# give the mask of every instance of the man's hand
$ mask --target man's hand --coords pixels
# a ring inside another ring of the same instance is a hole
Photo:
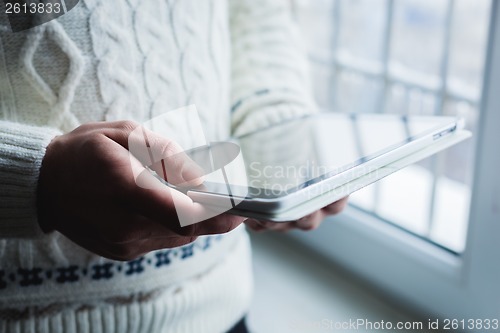
[[[281,223],[262,221],[251,219],[246,220],[245,224],[253,230],[258,231],[272,230],[277,231],[286,231],[296,229],[307,230],[307,231],[316,229],[327,216],[339,214],[345,207],[349,198],[346,197],[338,201],[296,221]]]
[[[225,233],[235,228],[243,222],[244,218],[223,214],[205,221],[185,227],[180,227],[172,194],[176,195],[176,204],[182,204],[195,212],[203,209],[186,196],[164,185],[145,169],[144,165],[150,165],[144,160],[149,155],[131,157],[128,150],[129,144],[144,145],[142,136],[135,138],[129,135],[140,125],[127,121],[111,123],[94,123],[81,126],[72,132],[55,138],[48,147],[42,163],[38,185],[38,212],[39,224],[45,232],[57,230],[81,246],[97,254],[116,260],[129,260],[156,249],[177,247],[192,242],[200,235]],[[196,165],[186,157],[182,159],[182,149],[172,141],[148,131],[144,130],[148,140],[148,145],[156,156],[163,156],[162,164],[158,163],[149,167],[161,175],[167,165],[169,182],[200,181]],[[142,183],[148,183],[148,188],[140,187],[136,180],[138,174]]]

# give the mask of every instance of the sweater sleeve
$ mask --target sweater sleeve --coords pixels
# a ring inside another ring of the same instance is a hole
[[[232,80],[231,103],[233,134],[240,135],[287,119],[299,117],[316,111],[309,85],[309,77],[307,59],[299,30],[292,17],[289,0],[230,0],[230,15],[232,54]]]
[[[43,127],[36,127],[8,121],[0,121],[0,238],[31,238],[41,234],[42,232],[38,225],[36,207],[36,190],[41,163],[47,146],[53,138],[61,133],[55,129]]]

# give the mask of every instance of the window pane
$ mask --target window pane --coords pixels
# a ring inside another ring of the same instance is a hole
[[[458,253],[462,252],[465,248],[469,211],[469,204],[471,196],[471,192],[470,187],[462,183],[444,176],[440,176],[437,180],[434,215],[432,216],[433,220],[430,230],[430,239]]]
[[[311,73],[313,77],[312,83],[312,87],[315,99],[319,106],[324,109],[329,109],[331,105],[332,101],[332,90],[331,83],[333,79],[334,73],[332,69],[330,64],[321,63],[311,61],[310,67]]]
[[[379,205],[375,212],[386,219],[403,227],[412,232],[422,235],[426,235],[429,229],[430,198],[432,191],[432,183],[433,177],[432,173],[422,167],[413,165],[399,171],[380,181],[377,185],[380,188],[379,193]]]
[[[356,1],[348,0],[341,0],[340,7],[340,28],[339,53],[358,58],[362,58],[378,62],[383,62],[383,45],[384,37],[387,21],[387,0],[360,0]]]
[[[333,109],[342,112],[360,113],[369,112],[374,112],[374,107],[378,105],[380,97],[383,93],[382,88],[381,79],[368,77],[365,75],[348,70],[341,70],[337,72],[335,79],[336,83],[336,90],[332,93],[334,93]]]
[[[338,112],[416,114],[426,115],[439,114],[459,116],[465,118],[468,129],[474,132],[478,118],[491,0],[323,0],[319,1],[299,1],[302,10],[300,15],[309,18],[300,20],[308,34],[316,94],[321,107]],[[352,195],[351,203],[456,252],[461,252],[465,245],[470,195],[474,140],[469,140],[433,157],[420,162]]]
[[[405,0],[394,2],[394,20],[392,36],[391,60],[396,65],[423,74],[433,75],[435,76],[440,74],[442,53],[444,49],[446,15],[449,1],[443,0]]]
[[[313,1],[299,0],[293,1],[294,7],[294,12],[297,19],[302,28],[305,42],[309,47],[309,53],[313,59],[318,59],[324,62],[328,62],[332,60],[334,51],[332,47],[334,40],[335,26],[333,23],[335,4],[335,0],[317,0]]]
[[[488,28],[487,20],[491,5],[491,0],[455,0],[455,6],[453,24],[453,34],[451,40],[451,49],[449,67],[448,85],[452,91],[466,96],[475,100],[479,100],[482,86],[483,72],[485,57],[484,52],[486,48]]]

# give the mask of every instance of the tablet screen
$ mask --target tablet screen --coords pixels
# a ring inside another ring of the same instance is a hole
[[[425,137],[453,131],[456,127],[456,119],[449,117],[433,117],[362,114],[358,115],[336,114],[323,114],[290,121],[249,134],[237,139],[244,161],[248,187],[247,197],[274,198],[286,195],[330,177],[334,176],[413,141]],[[227,186],[220,181],[206,181],[201,191],[223,194],[227,194]]]

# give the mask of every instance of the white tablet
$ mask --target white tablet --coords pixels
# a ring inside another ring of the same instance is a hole
[[[341,114],[320,114],[290,121],[234,139],[230,142],[215,143],[187,152],[190,157],[204,168],[207,174],[223,169],[223,176],[218,179],[207,179],[202,186],[194,188],[177,188],[197,202],[213,206],[226,205],[229,198],[233,206],[230,213],[277,222],[293,221],[313,212],[410,164],[436,153],[469,137],[470,133],[463,130],[463,124],[459,119],[451,117],[384,115],[364,114],[353,115]],[[227,167],[237,154],[244,163],[237,163],[235,167]]]

